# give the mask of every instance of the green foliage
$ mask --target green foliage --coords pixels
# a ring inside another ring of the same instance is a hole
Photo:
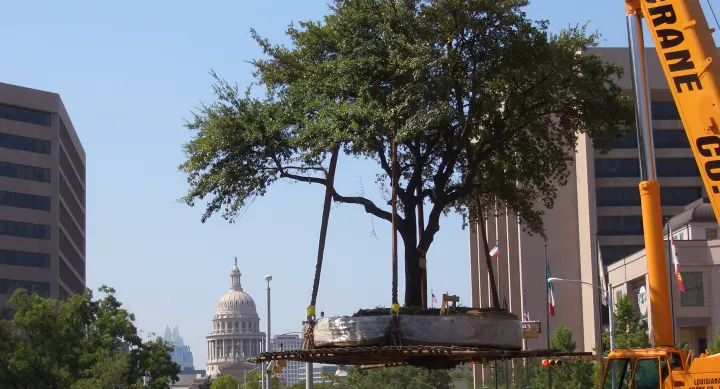
[[[620,349],[639,347],[650,347],[650,343],[648,334],[647,323],[635,310],[632,303],[625,294],[616,301],[614,316],[615,340],[615,348]],[[603,333],[603,348],[605,356],[609,354],[610,346],[608,329],[606,328]]]
[[[261,382],[260,384],[261,377],[261,373],[257,370],[251,370],[246,373],[246,377],[243,380],[243,385],[241,385],[241,389],[261,389]],[[271,389],[280,389],[280,381],[278,377],[273,375],[271,378]],[[247,382],[247,386],[245,386],[244,382]]]
[[[447,370],[430,370],[422,368],[406,366],[401,367],[389,368],[369,371],[351,370],[347,380],[347,387],[359,389],[373,389],[377,388],[396,389],[417,389],[426,388],[429,386],[438,389],[450,389],[452,380]]]
[[[586,361],[570,361],[563,358],[562,365],[548,368],[540,366],[539,360],[533,364],[531,381],[534,388],[543,388],[547,387],[547,372],[549,368],[552,373],[552,387],[559,389],[577,389],[592,388],[595,383],[597,375],[597,367],[595,363]],[[564,325],[560,324],[555,330],[551,340],[550,348],[565,352],[574,352],[577,348],[575,341],[573,339],[572,331]]]
[[[713,343],[709,345],[708,350],[710,354],[717,354],[720,350],[720,326],[718,326],[716,330],[716,332],[713,338]],[[698,350],[700,354],[706,350]]]
[[[543,234],[541,205],[552,208],[558,185],[566,183],[580,133],[589,134],[599,149],[605,149],[624,132],[624,123],[634,123],[633,105],[611,78],[621,74],[621,66],[604,62],[597,56],[575,54],[598,44],[598,35],[578,26],[551,35],[547,21],[533,22],[522,12],[528,1],[444,0],[427,1],[335,0],[323,22],[302,22],[287,29],[291,47],[278,46],[252,32],[268,59],[253,60],[258,85],[266,86],[267,94],[259,99],[214,75],[216,103],[201,106],[187,125],[194,137],[182,147],[187,159],[179,168],[186,174],[190,189],[182,201],[190,206],[207,199],[203,222],[216,212],[233,222],[242,210],[280,179],[326,186],[326,157],[337,144],[347,156],[375,161],[379,168],[378,183],[383,190],[389,189],[391,136],[397,133],[399,177],[397,191],[402,215],[397,224],[406,249],[406,306],[419,306],[421,289],[418,247],[427,252],[439,228],[441,215],[453,210],[467,216],[476,215],[493,200],[520,216],[528,231]],[[392,213],[369,198],[334,192],[333,201],[360,205],[368,214],[389,221]],[[421,241],[417,241],[416,204],[431,204]]]
[[[16,290],[7,303],[15,312],[12,321],[0,320],[0,387],[10,389],[18,388],[57,389],[115,389],[120,385],[129,389],[142,388],[142,379],[147,379],[146,388],[155,389],[168,388],[171,383],[177,381],[180,367],[172,362],[169,352],[173,349],[161,339],[143,342],[134,324],[134,315],[123,308],[121,303],[115,298],[113,289],[103,286],[98,290],[106,296],[95,301],[89,289],[83,295],[75,295],[64,301],[42,298],[35,294],[30,295],[24,290]]]
[[[212,383],[210,389],[237,389],[239,382],[235,377],[228,375],[222,375],[216,380]]]

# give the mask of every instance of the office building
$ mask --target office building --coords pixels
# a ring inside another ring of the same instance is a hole
[[[6,308],[6,301],[15,289],[24,288],[41,296],[64,299],[75,293],[82,293],[86,284],[85,236],[86,226],[86,171],[85,152],[59,94],[0,83],[0,309]],[[4,310],[6,316],[13,313],[9,310]]]
[[[667,223],[672,233],[685,293],[680,293],[674,274],[674,267],[669,269],[670,286],[672,295],[672,309],[675,331],[675,344],[687,345],[697,355],[705,350],[713,340],[720,321],[720,306],[714,303],[713,296],[720,296],[720,241],[718,237],[718,224],[708,199],[704,198],[687,206],[686,210],[671,218]],[[646,255],[644,249],[608,266],[608,282],[612,284],[615,301],[622,295],[626,295],[638,314],[648,320],[652,314],[648,296]],[[666,235],[666,256],[673,255]]]
[[[302,340],[299,334],[292,333],[290,334],[282,334],[273,336],[271,343],[271,351],[275,352],[291,350],[300,350],[302,345]],[[304,371],[306,365],[304,362],[294,361],[287,361],[287,366],[283,368],[282,372],[278,375],[283,378],[288,386],[298,383],[300,379],[299,376],[301,371]]]
[[[597,233],[604,263],[610,264],[644,248],[644,242],[638,185],[640,178],[636,133],[632,132],[618,140],[611,151],[604,155],[593,148],[591,139],[584,135],[580,136],[568,184],[558,190],[554,208],[546,211],[544,219],[547,236],[547,255],[552,277],[597,283],[595,234]],[[594,288],[575,282],[554,283],[555,316],[550,318],[549,332],[546,323],[546,275],[543,237],[525,234],[514,215],[500,215],[496,217],[491,213],[484,223],[474,225],[470,230],[471,301],[473,306],[490,306],[488,275],[484,252],[499,244],[500,259],[493,259],[493,267],[499,267],[497,273],[499,293],[506,298],[511,311],[521,317],[524,297],[532,320],[541,320],[543,330],[538,339],[528,339],[528,349],[546,348],[546,335],[554,330],[557,324],[564,324],[571,329],[579,350],[591,351],[599,341],[601,313],[598,293]],[[663,214],[669,216],[681,213],[686,205],[704,196],[702,182],[665,77],[653,47],[646,50],[648,78],[652,101],[652,120],[657,171],[661,185],[661,199]],[[625,75],[617,82],[629,95],[633,94],[628,48],[597,48],[586,51],[585,55],[600,55],[604,60],[624,65]],[[489,247],[485,247],[478,231],[485,230]]]

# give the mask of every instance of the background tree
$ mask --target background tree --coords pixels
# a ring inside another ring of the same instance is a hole
[[[438,389],[450,389],[452,380],[447,370],[430,370],[423,368],[407,366],[396,367],[373,370],[365,370],[351,369],[348,376],[347,383],[347,387],[358,389],[373,389],[377,388],[390,389],[422,389],[430,387]]]
[[[339,145],[346,156],[374,160],[379,167],[378,183],[386,190],[390,184],[390,143],[395,136],[398,146],[398,230],[404,244],[406,306],[421,306],[420,250],[427,252],[440,228],[441,215],[454,210],[466,215],[478,214],[491,200],[519,216],[529,232],[544,233],[539,205],[552,208],[558,185],[566,184],[579,133],[589,133],[598,149],[606,148],[623,133],[623,122],[634,123],[633,106],[610,77],[621,75],[621,67],[577,52],[597,45],[598,36],[578,26],[550,35],[547,21],[533,22],[523,12],[528,0],[487,1],[483,0],[335,0],[323,23],[302,22],[287,29],[292,47],[277,46],[252,32],[268,58],[253,61],[257,83],[268,88],[265,98],[254,97],[214,75],[216,103],[202,106],[187,126],[195,135],[183,148],[187,159],[179,168],[186,173],[190,189],[182,201],[192,206],[199,200],[208,200],[202,221],[219,211],[230,222],[238,216],[238,212],[280,179],[327,186],[327,154]],[[356,204],[375,217],[391,221],[391,211],[368,198],[333,191],[334,202]],[[422,234],[418,234],[416,206],[427,202],[430,207]]]
[[[720,326],[716,327],[716,332],[713,338],[713,343],[708,346],[708,350],[710,354],[715,354],[719,352],[720,352]],[[699,352],[703,352],[706,350],[699,350]]]
[[[177,381],[180,367],[171,360],[169,352],[173,349],[160,338],[144,342],[133,323],[134,315],[122,308],[122,304],[115,298],[113,289],[103,286],[98,290],[106,296],[95,301],[89,289],[83,295],[75,295],[64,301],[43,298],[20,289],[15,291],[8,302],[9,307],[15,311],[12,320],[0,320],[0,387],[4,389],[26,388],[49,389],[115,388],[119,386],[130,388],[142,387],[143,378],[147,379],[147,388],[154,389],[168,388],[171,383]]]
[[[211,384],[211,389],[238,389],[239,382],[235,377],[228,375],[222,375],[216,380]]]
[[[596,364],[588,361],[570,361],[566,359],[562,359],[562,366],[549,367],[552,371],[552,380],[553,388],[562,389],[579,389],[590,388],[595,385],[596,375]],[[577,348],[576,344],[572,337],[572,332],[567,326],[560,324],[556,328],[552,337],[550,348],[564,352],[574,352]],[[531,380],[533,387],[542,388],[547,387],[547,367],[541,367],[539,360],[533,364],[532,379]]]
[[[647,324],[646,320],[637,313],[632,303],[626,294],[617,299],[614,311],[615,343],[615,348],[650,347]],[[608,355],[610,350],[609,337],[609,333],[607,328],[605,328],[602,335],[604,355]]]

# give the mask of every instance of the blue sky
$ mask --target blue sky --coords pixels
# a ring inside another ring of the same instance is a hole
[[[87,152],[87,275],[90,288],[106,284],[116,288],[120,299],[137,316],[138,327],[161,335],[166,325],[177,325],[187,344],[194,350],[196,368],[204,368],[206,353],[204,337],[209,330],[217,299],[227,291],[234,256],[238,256],[243,286],[255,299],[265,327],[265,274],[273,274],[273,334],[298,331],[310,298],[322,201],[322,189],[302,184],[276,184],[266,197],[257,200],[237,223],[229,224],[217,216],[205,224],[200,223],[201,208],[190,208],[175,201],[188,189],[184,177],[176,168],[183,160],[180,146],[190,138],[183,121],[200,102],[212,102],[210,70],[245,87],[251,80],[251,67],[245,62],[261,54],[248,32],[252,26],[274,42],[285,43],[284,28],[292,21],[321,18],[327,11],[326,2],[318,0],[252,2],[170,0],[109,2],[69,0],[62,2],[6,1],[0,26],[0,81],[60,93]],[[317,308],[329,315],[350,314],[358,309],[390,304],[390,227],[383,221],[373,220],[355,205],[335,206],[332,217]],[[588,22],[603,34],[602,46],[626,46],[624,1],[534,0],[527,11],[531,18],[548,18],[554,31],[572,24]],[[469,305],[468,238],[457,215],[444,220],[429,256],[429,289],[457,294]],[[374,183],[375,170],[368,163],[341,158],[339,186],[342,193],[381,197]]]

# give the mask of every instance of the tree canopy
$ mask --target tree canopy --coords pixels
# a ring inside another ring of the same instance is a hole
[[[522,12],[528,0],[334,0],[323,22],[305,21],[286,29],[292,45],[279,46],[252,32],[267,57],[253,60],[257,84],[267,87],[264,97],[256,97],[214,74],[216,102],[201,107],[187,124],[194,136],[183,147],[187,160],[179,167],[187,176],[190,189],[182,201],[190,205],[207,200],[202,221],[219,212],[231,222],[255,198],[264,195],[275,182],[282,179],[327,186],[327,155],[337,147],[348,157],[373,160],[379,168],[378,184],[387,190],[393,170],[390,162],[392,138],[397,144],[398,231],[405,246],[405,305],[420,306],[422,292],[420,254],[429,250],[444,213],[455,211],[474,218],[491,203],[518,215],[528,232],[543,234],[542,207],[552,208],[558,185],[566,184],[579,134],[588,134],[599,149],[607,149],[624,131],[624,124],[634,120],[632,103],[611,79],[622,74],[620,65],[603,62],[599,56],[579,53],[597,45],[599,36],[578,25],[553,34],[548,31],[548,21],[532,21]],[[332,190],[333,201],[358,205],[374,217],[391,221],[389,207],[362,196]],[[419,204],[429,205],[421,227],[417,227]]]
[[[172,362],[169,352],[173,348],[161,339],[143,341],[134,324],[134,315],[123,308],[121,303],[115,298],[113,289],[103,286],[98,290],[106,295],[101,299],[95,300],[91,291],[87,290],[84,294],[71,296],[66,302],[43,298],[22,289],[17,289],[7,303],[14,313],[11,320],[0,319],[0,387],[10,389],[114,389],[120,387],[131,389],[164,389],[177,380],[180,366]]]

